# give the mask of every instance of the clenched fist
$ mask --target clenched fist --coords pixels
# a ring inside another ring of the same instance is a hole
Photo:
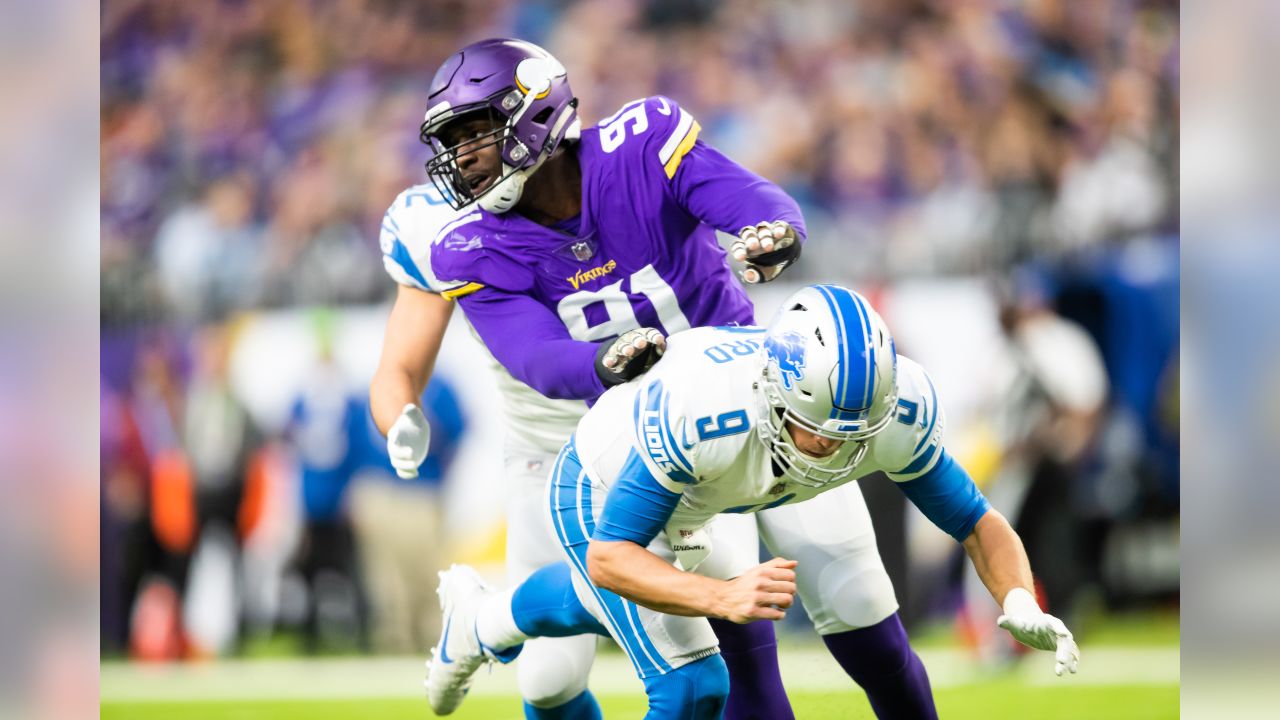
[[[396,421],[387,433],[387,448],[391,463],[400,477],[406,479],[412,479],[418,477],[418,469],[428,453],[430,434],[430,428],[422,411],[416,404],[407,404]]]
[[[796,561],[779,558],[774,558],[765,563],[755,566],[740,576],[724,583],[721,587],[717,601],[718,615],[736,623],[746,623],[762,619],[779,620],[785,617],[785,611],[793,605],[796,590],[795,573]]]

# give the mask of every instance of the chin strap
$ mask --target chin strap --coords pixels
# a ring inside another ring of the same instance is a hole
[[[526,172],[517,170],[512,172],[482,195],[476,202],[483,209],[491,213],[500,214],[507,212],[513,208],[520,198],[525,183],[527,179]],[[503,164],[504,171],[509,169],[508,165]],[[539,166],[535,165],[533,170]]]
[[[503,162],[503,172],[506,176],[477,200],[477,204],[483,209],[491,213],[500,214],[510,211],[520,199],[526,181],[550,157],[551,153],[542,154],[534,165],[525,169],[514,169]],[[553,135],[557,133],[564,127],[565,123],[570,123],[560,144],[580,140],[581,125],[574,106],[570,104],[560,116],[551,131]],[[527,110],[530,101],[526,100],[525,104],[516,112],[508,122],[512,124]]]

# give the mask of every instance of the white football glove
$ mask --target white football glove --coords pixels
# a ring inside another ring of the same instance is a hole
[[[741,275],[743,282],[750,284],[768,282],[779,276],[784,269],[798,258],[800,249],[795,229],[784,221],[765,222],[739,230],[738,238],[731,244],[730,251],[735,260],[747,264]]]
[[[1032,648],[1056,653],[1055,673],[1060,677],[1065,669],[1074,674],[1078,669],[1079,651],[1071,633],[1061,620],[1042,611],[1029,591],[1023,588],[1015,588],[1007,594],[1003,604],[1004,613],[997,620],[997,626],[1006,630],[1019,642]]]
[[[387,434],[387,449],[390,460],[400,478],[411,479],[418,477],[418,469],[428,453],[430,437],[430,428],[420,408],[415,404],[410,403],[405,406],[400,415]]]

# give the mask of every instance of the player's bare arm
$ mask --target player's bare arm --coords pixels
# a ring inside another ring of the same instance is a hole
[[[1020,539],[1003,515],[991,508],[979,520],[973,531],[962,543],[979,576],[997,603],[1002,603],[1009,592],[1015,588],[1022,588],[1030,592],[1033,587],[1033,579],[1028,559]]]
[[[1020,642],[1030,647],[1055,653],[1055,673],[1061,675],[1065,670],[1076,673],[1079,661],[1079,651],[1072,634],[1061,620],[1042,611],[1034,597],[1031,568],[1021,540],[1001,513],[991,508],[980,518],[973,531],[962,543],[985,586],[1005,611],[997,623]]]
[[[417,403],[431,375],[453,308],[453,303],[436,294],[401,285],[388,320],[379,362],[370,386],[370,402],[372,415],[379,429],[385,435],[396,421],[405,405]]]
[[[774,558],[729,581],[708,578],[680,570],[637,544],[627,541],[591,541],[587,555],[588,574],[596,585],[651,609],[673,615],[718,617],[741,623],[762,619],[781,620],[794,601],[796,561]]]

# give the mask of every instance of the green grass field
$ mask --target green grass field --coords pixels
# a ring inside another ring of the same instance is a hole
[[[422,659],[414,657],[384,658],[348,657],[310,659],[294,657],[261,657],[202,664],[151,666],[111,661],[103,663],[101,717],[110,720],[252,720],[423,719],[433,717],[421,693]],[[1011,667],[982,668],[943,631],[917,638],[921,656],[929,672],[942,719],[999,720],[1003,718],[1152,720],[1179,717],[1179,634],[1176,614],[1109,619],[1092,629],[1082,646],[1081,673],[1061,679],[1052,674],[1052,659],[1043,654],[1030,654]],[[863,694],[847,679],[819,644],[786,642],[780,650],[783,677],[798,719],[874,718]],[[590,681],[608,718],[641,718],[646,710],[640,686],[622,654],[609,646],[600,652]],[[519,720],[523,717],[512,668],[495,668],[491,674],[482,670],[471,696],[451,718],[462,720]]]
[[[1033,718],[1045,720],[1089,718],[1100,719],[1154,720],[1179,717],[1178,685],[1126,685],[1071,687],[1032,687],[1012,682],[997,682],[978,686],[938,690],[937,701],[941,717],[998,720],[1002,718]],[[185,720],[332,720],[355,718],[376,718],[380,720],[418,720],[432,716],[423,699],[375,699],[369,700],[220,702],[184,703],[103,703],[102,720],[156,720],[178,718]],[[798,718],[851,719],[874,718],[865,699],[859,692],[795,692],[790,695]],[[461,720],[518,720],[523,717],[516,695],[500,697],[489,696],[470,699],[452,717]],[[601,702],[606,718],[640,718],[646,710],[642,696],[602,696]]]

